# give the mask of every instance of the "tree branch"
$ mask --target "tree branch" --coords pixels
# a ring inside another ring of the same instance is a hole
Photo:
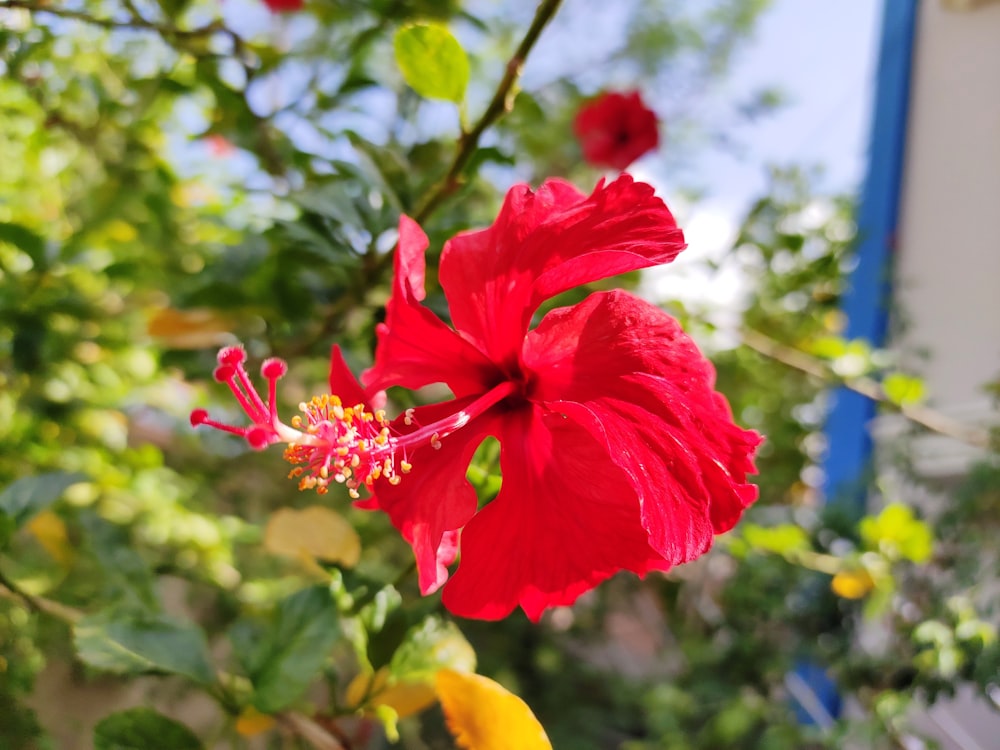
[[[316,750],[347,750],[339,740],[310,718],[300,713],[290,712],[277,715],[279,724],[310,744]]]
[[[220,20],[195,29],[184,30],[165,24],[156,23],[133,13],[131,20],[118,20],[110,18],[92,16],[86,12],[49,4],[41,0],[0,0],[0,8],[23,9],[33,13],[42,13],[62,18],[81,22],[106,29],[128,29],[153,31],[165,37],[184,38],[198,38],[220,33],[236,36],[224,26]]]
[[[68,623],[74,623],[82,617],[83,613],[79,610],[52,600],[32,595],[26,592],[0,571],[0,597],[18,602],[35,612],[49,615]]]
[[[514,53],[506,64],[505,73],[498,85],[488,106],[474,126],[459,137],[453,159],[445,175],[425,196],[413,213],[413,218],[421,224],[461,185],[460,174],[476,151],[482,134],[513,106],[515,86],[527,58],[544,29],[558,10],[562,0],[541,0],[537,8],[532,22]],[[376,256],[372,253],[363,270],[361,282],[357,288],[364,290],[377,283],[392,265],[396,253],[387,253]],[[348,294],[334,303],[324,316],[323,336],[329,336],[335,332],[343,315],[357,301],[354,294]],[[281,356],[289,357],[289,353],[298,354],[309,350],[314,342],[304,342],[289,350],[282,351]]]
[[[890,399],[879,382],[867,377],[841,378],[824,361],[798,349],[785,345],[758,331],[751,329],[742,329],[741,334],[743,344],[765,356],[828,383],[839,385],[894,410],[909,420],[933,432],[953,438],[971,446],[990,451],[996,450],[992,444],[989,430],[956,420],[938,411],[922,405],[897,403]]]
[[[454,157],[444,177],[426,196],[416,209],[413,217],[419,224],[434,211],[440,203],[456,190],[461,184],[460,175],[477,149],[481,136],[496,121],[513,107],[515,95],[514,87],[521,74],[528,55],[536,43],[542,31],[558,10],[562,0],[542,0],[538,6],[533,20],[524,37],[506,66],[505,72],[488,106],[474,126],[460,136]]]
[[[45,598],[32,595],[24,591],[0,571],[0,598],[4,598],[20,603],[36,613],[43,613],[70,624],[75,623],[82,618],[84,613],[77,609]],[[316,750],[348,750],[339,740],[316,722],[302,714],[294,712],[286,712],[276,715],[278,723],[311,745]]]

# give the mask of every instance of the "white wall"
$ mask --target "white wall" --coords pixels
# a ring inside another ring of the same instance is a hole
[[[961,419],[987,422],[997,417],[981,385],[1000,376],[1000,3],[993,2],[963,13],[947,9],[941,0],[922,0],[918,24],[899,233],[897,245],[896,301],[909,326],[899,342],[904,350],[925,349],[931,356],[925,363],[912,358],[909,364],[926,377],[934,407]]]
[[[957,0],[921,0],[916,41],[896,264],[896,303],[908,326],[896,343],[903,351],[926,350],[931,357],[925,361],[910,357],[908,366],[925,376],[933,407],[962,421],[986,425],[1000,423],[999,415],[980,386],[1000,376],[1000,2],[970,3],[965,13],[948,8],[963,4]],[[994,750],[1000,746],[1000,715],[966,689],[955,701],[941,703],[912,717],[917,725],[940,740],[943,750]],[[928,437],[914,446],[924,474],[938,478],[959,477],[976,452],[949,438]]]

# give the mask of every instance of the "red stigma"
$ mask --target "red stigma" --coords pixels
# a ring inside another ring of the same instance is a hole
[[[269,380],[281,378],[286,374],[288,369],[287,365],[283,360],[276,358],[269,358],[262,363],[261,372],[261,376]]]
[[[223,348],[218,352],[217,359],[220,365],[227,365],[234,366],[244,363],[247,357],[245,349],[240,346],[232,346]]]
[[[253,384],[243,364],[247,358],[246,351],[240,346],[230,346],[220,350],[217,357],[219,363],[213,372],[213,379],[227,386],[244,412],[250,418],[250,424],[244,427],[226,424],[211,418],[205,409],[194,410],[189,417],[193,427],[203,425],[241,436],[256,450],[260,450],[275,442],[280,442],[279,429],[289,429],[281,423],[277,413],[276,398],[276,382],[288,371],[285,362],[276,358],[267,359],[262,365],[261,372],[268,382],[267,399],[263,398]]]
[[[271,441],[272,431],[267,428],[258,425],[254,425],[247,429],[245,433],[245,438],[252,449],[257,450],[264,450],[270,445]]]

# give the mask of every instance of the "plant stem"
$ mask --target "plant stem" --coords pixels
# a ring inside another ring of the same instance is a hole
[[[291,712],[280,714],[276,717],[280,724],[310,744],[316,750],[345,750],[344,746],[339,740],[310,718],[300,713]]]
[[[46,614],[71,624],[83,618],[83,612],[74,608],[42,597],[38,597],[27,593],[0,571],[0,597],[19,602],[36,613]],[[345,746],[325,729],[308,717],[295,712],[280,713],[275,717],[279,723],[304,740],[317,750],[346,750]],[[227,695],[209,691],[210,695],[220,701],[230,711],[236,704],[229,700]]]
[[[55,601],[27,593],[0,571],[0,596],[22,604],[34,612],[47,614],[68,623],[74,623],[84,615],[81,611]]]
[[[977,448],[994,451],[989,430],[956,420],[936,410],[917,404],[900,404],[890,399],[879,382],[869,377],[843,378],[835,374],[828,364],[822,360],[798,349],[785,345],[758,331],[751,329],[742,329],[741,334],[743,344],[764,356],[827,382],[838,385],[891,408],[912,422],[936,433],[947,436]]]
[[[462,132],[457,142],[454,156],[445,175],[424,197],[413,212],[414,220],[422,224],[461,184],[460,175],[476,151],[482,134],[513,106],[516,84],[527,58],[544,29],[558,10],[562,0],[540,0],[532,22],[514,53],[506,65],[505,72],[484,112],[470,130]],[[392,265],[396,253],[386,253],[376,256],[373,250],[368,254],[357,289],[365,290],[377,284]],[[337,300],[324,314],[324,324],[320,335],[325,339],[336,332],[345,314],[358,301],[355,293],[349,293]],[[285,358],[309,351],[317,339],[276,351]]]
[[[33,13],[43,13],[62,18],[79,21],[106,29],[129,29],[154,31],[165,37],[186,38],[196,38],[209,36],[218,32],[234,36],[218,20],[199,28],[186,30],[154,22],[137,15],[126,21],[94,16],[82,11],[51,5],[41,0],[0,0],[0,8],[23,9]]]
[[[558,10],[562,0],[542,0],[539,4],[532,22],[521,42],[508,62],[503,76],[488,106],[471,130],[462,133],[458,141],[455,154],[446,174],[425,197],[415,210],[413,218],[420,224],[450,195],[461,185],[460,175],[477,149],[481,136],[496,121],[513,107],[515,95],[514,87],[521,74],[528,55],[536,43],[542,31]]]

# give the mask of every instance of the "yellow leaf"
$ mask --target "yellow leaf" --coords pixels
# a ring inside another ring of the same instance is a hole
[[[237,719],[235,726],[237,732],[244,737],[251,737],[269,730],[275,726],[275,719],[271,716],[261,713],[253,707],[249,705],[240,715]]]
[[[268,521],[264,536],[264,546],[270,553],[291,557],[300,557],[304,554],[322,560],[339,563],[348,567],[354,566],[360,558],[361,546],[360,539],[353,527],[341,516],[332,510],[321,506],[311,506],[301,510],[285,508],[274,513]]]
[[[359,707],[368,695],[374,694],[376,690],[379,686],[379,682],[384,685],[388,675],[387,670],[383,668],[374,674],[365,672],[357,674],[348,685],[345,692],[345,701],[348,706],[355,707]]]
[[[463,673],[445,669],[436,674],[436,688],[448,725],[459,747],[469,750],[553,750],[543,728],[524,701],[488,678],[474,674]]]
[[[170,308],[163,308],[155,312],[147,321],[147,332],[151,336],[159,339],[169,346],[180,349],[197,349],[224,344],[230,341],[232,324],[230,320],[215,310],[201,308],[197,309],[181,310]]]
[[[137,231],[134,226],[119,219],[114,219],[106,224],[106,229],[110,238],[116,241],[124,243],[135,240],[137,236]]]
[[[870,574],[864,569],[847,571],[840,571],[833,578],[831,582],[831,588],[835,594],[847,599],[860,599],[870,592],[874,587],[874,582]]]
[[[429,684],[413,681],[401,681],[389,684],[389,669],[384,667],[373,674],[358,674],[348,686],[345,697],[348,705],[358,706],[364,703],[365,712],[374,712],[379,706],[388,706],[394,710],[398,718],[403,718],[420,712],[433,705],[436,699],[435,691]]]
[[[73,550],[70,544],[65,524],[60,517],[51,511],[42,511],[29,521],[26,528],[33,535],[50,556],[64,568],[70,567],[74,558]]]

